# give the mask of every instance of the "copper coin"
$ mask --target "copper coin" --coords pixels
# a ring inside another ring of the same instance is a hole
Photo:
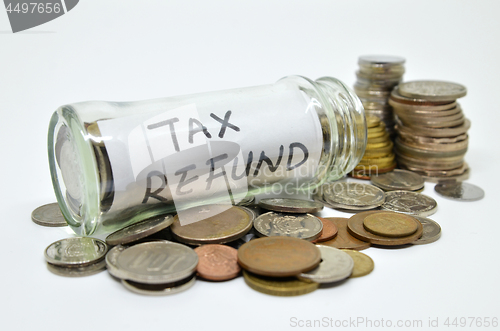
[[[387,213],[387,211],[368,211],[356,214],[349,218],[347,227],[350,234],[355,237],[361,240],[365,240],[371,243],[385,246],[389,246],[400,245],[411,243],[418,239],[422,235],[423,231],[423,227],[421,223],[413,217],[408,215],[404,215],[404,217],[412,217],[417,223],[417,231],[412,234],[408,236],[396,238],[387,237],[374,234],[370,232],[365,229],[363,223],[365,218],[373,214],[380,213]],[[403,216],[403,214],[392,212],[392,213]]]
[[[205,244],[220,244],[230,242],[238,239],[245,235],[252,227],[254,215],[252,212],[243,207],[233,206],[225,210],[217,205],[208,205],[192,208],[185,212],[191,212],[195,214],[219,209],[223,211],[216,215],[197,222],[181,226],[178,215],[175,216],[171,227],[172,233],[177,240],[184,243],[196,245]]]
[[[324,218],[335,224],[337,231],[337,235],[334,239],[320,243],[323,245],[334,247],[340,249],[345,249],[362,250],[370,247],[370,243],[365,241],[360,240],[356,238],[349,234],[347,230],[347,226],[348,218],[340,218],[337,217],[333,218]]]
[[[418,226],[413,217],[403,215],[399,214],[389,213],[376,213],[368,216],[364,218],[363,223],[365,229],[374,234],[386,237],[403,237],[408,236],[416,232],[418,228]]]
[[[236,277],[239,273],[241,269],[237,262],[237,257],[238,251],[234,248],[228,246],[216,244],[209,244],[198,247],[193,250],[198,254],[199,261],[197,267],[197,271],[199,276],[208,280],[219,281],[229,280]]]
[[[327,241],[332,239],[337,235],[338,231],[336,226],[331,220],[323,218],[318,217],[323,224],[323,230],[321,236],[312,242],[313,243],[317,243]]]
[[[238,262],[242,268],[258,275],[276,277],[283,277],[294,276],[313,269],[318,266],[321,260],[321,254],[319,249],[313,244],[305,240],[291,237],[265,237],[250,241],[242,245],[238,250]]]

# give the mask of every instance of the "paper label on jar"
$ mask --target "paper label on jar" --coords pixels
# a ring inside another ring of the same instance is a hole
[[[240,100],[236,97],[224,98],[215,96],[209,100],[198,101],[195,97],[189,100],[195,103],[184,103],[167,99],[144,103],[143,110],[138,103],[134,105],[141,114],[97,121],[108,154],[114,181],[114,201],[108,212],[112,214],[140,205],[174,203],[182,225],[201,220],[183,216],[183,210],[191,206],[209,202],[230,206],[244,198],[249,188],[283,183],[283,191],[289,179],[312,179],[316,173],[323,144],[319,119],[311,104],[301,92],[275,91],[263,93],[257,87],[253,90],[245,89],[245,101]],[[206,214],[202,218],[214,216]]]

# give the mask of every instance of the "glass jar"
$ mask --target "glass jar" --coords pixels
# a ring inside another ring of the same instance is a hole
[[[48,137],[49,164],[55,193],[63,214],[74,231],[81,235],[110,232],[139,221],[161,214],[183,211],[193,206],[211,203],[232,205],[248,196],[268,192],[292,194],[297,191],[311,191],[324,182],[341,178],[355,167],[363,155],[366,145],[367,131],[363,107],[357,96],[344,84],[335,78],[325,77],[315,81],[299,76],[289,76],[269,85],[134,102],[107,102],[93,101],[64,105],[55,111],[50,122]],[[197,220],[184,220],[188,223]]]

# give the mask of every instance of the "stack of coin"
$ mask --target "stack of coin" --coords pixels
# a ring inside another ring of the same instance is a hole
[[[398,137],[395,142],[395,149],[399,167],[419,173],[427,180],[436,182],[445,179],[468,179],[468,165],[463,161],[468,145],[468,138],[467,131],[470,126],[469,120],[464,117],[462,110],[456,99],[465,96],[467,90],[464,86],[454,83],[438,81],[414,81],[400,84],[392,93],[389,101],[395,111],[397,124],[396,128]]]
[[[388,133],[385,129],[386,127],[384,123],[378,118],[373,116],[367,115],[366,118],[368,128],[366,149],[363,157],[358,165],[353,170],[350,175],[355,178],[364,179],[369,179],[375,175],[388,172],[394,169],[396,166],[395,156],[393,152],[393,144]]]
[[[47,264],[47,268],[52,272],[58,275],[70,277],[78,277],[92,275],[106,269],[106,265],[104,259],[108,250],[106,243],[98,239],[87,237],[74,237],[60,240],[53,243],[46,248],[45,253],[45,257]]]
[[[388,99],[392,89],[402,81],[402,77],[405,71],[404,66],[405,59],[400,57],[393,56],[372,55],[368,56],[362,56],[358,58],[359,70],[356,72],[357,80],[354,86],[354,90],[363,103],[367,115],[372,115],[382,119],[389,134],[394,134],[394,118],[392,108],[388,103]]]

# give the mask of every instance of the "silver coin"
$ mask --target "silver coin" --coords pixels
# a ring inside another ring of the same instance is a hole
[[[119,278],[147,284],[162,284],[175,282],[186,278],[193,274],[198,263],[198,257],[194,250],[184,245],[166,241],[157,241],[138,244],[122,250],[118,250],[108,259],[112,266],[109,270],[112,275]]]
[[[424,99],[430,101],[450,101],[455,100],[466,95],[467,89],[463,86],[459,84],[441,81],[412,81],[410,82],[406,82],[399,84],[399,93],[404,96],[411,98]]]
[[[422,235],[419,239],[412,243],[413,244],[426,244],[431,243],[436,241],[440,238],[441,234],[441,229],[440,225],[436,222],[430,219],[422,217],[417,216],[413,216],[422,224],[423,227],[423,231]]]
[[[252,205],[255,201],[255,196],[251,195],[249,196],[247,196],[237,203],[236,206],[247,206]]]
[[[401,57],[397,56],[379,55],[367,55],[363,56],[360,56],[358,60],[358,64],[363,65],[389,65],[387,66],[396,65],[402,65],[405,63],[405,59]]]
[[[58,204],[56,203],[51,203],[39,207],[34,210],[31,215],[31,218],[33,222],[39,225],[50,227],[58,227],[67,226],[67,223],[65,219],[62,214]]]
[[[98,262],[104,258],[108,249],[106,243],[99,239],[87,237],[75,237],[71,238],[68,238],[57,241],[48,246],[45,251],[45,258],[47,262],[55,265],[71,267],[72,266],[76,266],[80,267]]]
[[[284,198],[273,198],[269,199],[263,199],[259,201],[259,206],[265,209],[278,212],[297,213],[315,213],[321,211],[323,208],[323,204],[318,202],[305,200]]]
[[[194,277],[189,277],[187,281],[183,282],[170,283],[166,284],[144,284],[126,280],[122,280],[122,285],[129,290],[135,293],[143,295],[156,296],[162,296],[169,295],[181,292],[188,289],[194,285],[196,278]]]
[[[347,278],[351,275],[354,265],[353,259],[346,253],[336,248],[322,245],[317,245],[317,246],[321,253],[322,260],[318,267],[308,272],[299,274],[297,277],[302,280],[307,280],[319,283],[329,283],[339,281]]]
[[[387,191],[400,190],[416,191],[424,187],[425,181],[420,175],[413,172],[406,170],[396,169],[390,172],[376,176],[371,176],[371,182],[375,185]]]
[[[386,193],[386,201],[380,208],[383,210],[393,211],[411,215],[426,217],[434,214],[437,210],[437,204],[435,200],[425,195],[409,191],[391,191]]]
[[[364,210],[376,208],[384,203],[385,199],[385,193],[379,188],[372,185],[349,182],[336,182],[322,187],[324,187],[323,199],[327,201],[332,206],[335,208],[358,210]]]
[[[445,181],[439,183],[435,185],[435,191],[441,196],[455,200],[464,201],[475,201],[479,200],[483,198],[485,194],[484,190],[477,186],[464,182],[449,182]]]
[[[323,225],[321,221],[315,216],[308,214],[288,214],[272,212],[268,212],[259,216],[259,217],[255,219],[253,224],[255,229],[260,236],[282,236],[293,237],[310,241],[317,239],[322,234]]]
[[[106,243],[109,245],[121,245],[137,241],[148,236],[158,232],[170,226],[173,222],[173,216],[169,215],[161,216],[145,220],[138,223],[133,224],[115,232],[111,234],[106,237]]]
[[[117,245],[109,250],[109,251],[106,255],[105,260],[108,272],[113,276],[117,278],[123,279],[126,275],[126,273],[122,272],[119,268],[117,264],[117,260],[119,255],[127,248],[127,246],[119,245]]]
[[[60,276],[71,277],[81,277],[93,275],[105,270],[106,268],[106,263],[104,259],[98,262],[88,265],[81,267],[64,267],[51,264],[47,262],[47,269],[51,272],[55,274]]]

